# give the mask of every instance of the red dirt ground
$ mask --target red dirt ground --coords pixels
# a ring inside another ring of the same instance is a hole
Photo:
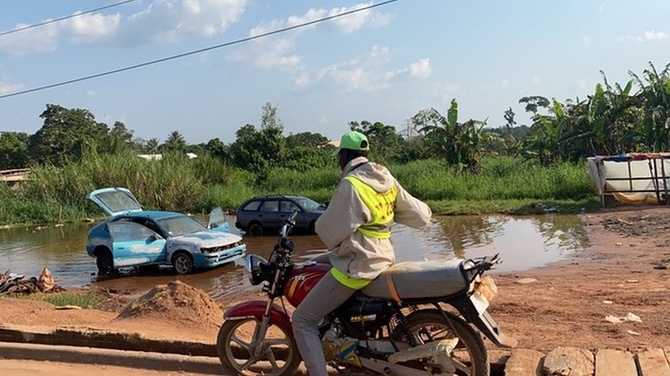
[[[547,352],[559,346],[572,346],[587,349],[611,348],[638,351],[646,347],[661,347],[670,345],[670,318],[668,313],[670,274],[667,268],[670,263],[670,209],[655,207],[606,211],[581,215],[589,236],[590,246],[566,260],[541,268],[518,273],[493,274],[499,291],[492,303],[490,312],[507,334],[519,340],[519,347]],[[110,310],[56,310],[49,303],[22,299],[0,299],[0,325],[23,325],[47,327],[75,327],[107,329],[128,332],[139,332],[150,338],[171,339],[215,342],[223,311],[204,292],[178,282],[156,287],[137,300],[132,301],[122,294],[109,294]],[[624,317],[630,313],[638,316],[642,322],[611,323],[605,320],[606,316]],[[237,301],[248,299],[252,293],[238,295]],[[529,278],[538,280],[527,284],[519,283]]]

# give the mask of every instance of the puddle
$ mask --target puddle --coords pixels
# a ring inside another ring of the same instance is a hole
[[[498,272],[519,271],[542,266],[565,257],[584,248],[588,239],[577,215],[552,215],[519,217],[501,216],[459,216],[437,217],[432,225],[421,231],[401,226],[394,228],[393,240],[395,245],[397,261],[428,260],[446,260],[456,256],[471,258],[500,253],[503,263],[497,267]],[[38,230],[34,228],[17,228],[0,230],[0,274],[8,269],[25,277],[38,276],[43,266],[50,269],[58,284],[65,287],[95,284],[105,287],[136,291],[149,289],[158,284],[162,284],[177,279],[202,289],[218,300],[223,300],[241,290],[255,288],[250,285],[243,271],[242,262],[184,276],[176,276],[170,270],[147,275],[134,275],[98,281],[95,260],[86,254],[85,247],[90,224],[70,224],[62,227],[50,227]],[[324,250],[323,245],[317,236],[295,236],[296,258],[311,255],[313,251]],[[249,253],[254,253],[268,258],[277,237],[245,237]],[[234,223],[234,216],[228,221]]]

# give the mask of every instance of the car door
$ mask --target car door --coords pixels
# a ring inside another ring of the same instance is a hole
[[[260,208],[260,215],[263,216],[259,219],[262,221],[264,227],[269,228],[280,228],[283,220],[281,212],[279,210],[279,199],[269,199],[264,201]]]
[[[112,243],[114,262],[114,267],[126,267],[144,264],[166,262],[166,241],[158,234],[146,227],[138,223],[123,221],[109,223],[107,226],[112,238]]]
[[[226,233],[230,232],[230,226],[221,207],[217,207],[210,212],[207,228],[213,231],[222,232],[226,232]]]

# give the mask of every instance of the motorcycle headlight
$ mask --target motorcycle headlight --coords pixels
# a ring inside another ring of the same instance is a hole
[[[248,255],[245,260],[245,268],[249,276],[250,283],[253,285],[257,285],[272,278],[272,272],[271,267],[266,259],[262,257],[255,255]]]

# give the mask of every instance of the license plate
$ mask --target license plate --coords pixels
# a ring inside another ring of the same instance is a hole
[[[477,291],[475,291],[470,297],[470,299],[479,314],[480,314],[484,313],[487,309],[489,305],[489,301],[481,292]]]

